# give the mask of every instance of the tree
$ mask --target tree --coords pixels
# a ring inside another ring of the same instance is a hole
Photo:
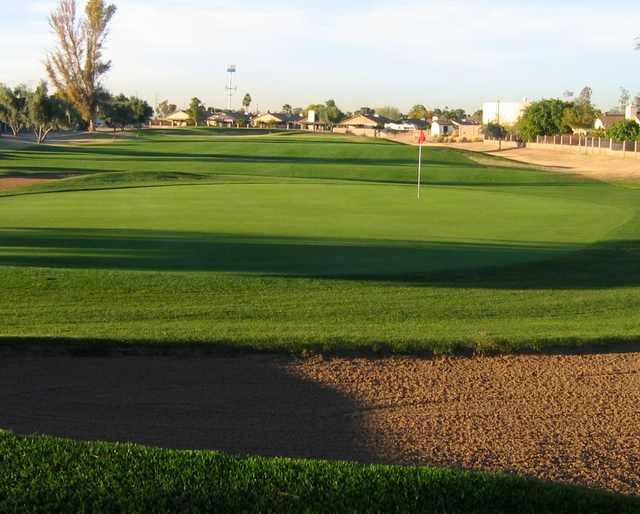
[[[640,124],[633,120],[626,120],[615,124],[609,128],[606,132],[607,137],[611,138],[618,142],[640,140]]]
[[[58,49],[47,57],[46,68],[50,79],[62,97],[74,105],[87,124],[90,132],[95,130],[99,99],[100,79],[111,67],[111,61],[103,61],[103,52],[108,32],[108,26],[116,11],[115,5],[106,5],[104,0],[87,0],[84,19],[78,19],[75,0],[60,0],[58,8],[50,15],[49,22],[58,40]]]
[[[154,112],[153,108],[145,101],[136,97],[130,97],[129,100],[129,105],[131,110],[132,118],[132,122],[135,126],[140,127],[148,123],[153,116]]]
[[[483,121],[483,110],[481,109],[476,111],[475,111],[471,117],[473,120],[479,122],[477,123],[482,123]]]
[[[391,106],[384,106],[376,109],[376,114],[392,121],[398,121],[402,118],[402,114],[398,108]]]
[[[622,87],[620,88],[619,107],[620,111],[624,113],[628,104],[629,104],[630,100],[630,94],[629,92],[626,88]]]
[[[197,97],[193,97],[191,101],[187,112],[193,121],[196,127],[197,127],[204,117],[205,108],[201,101]]]
[[[497,123],[490,122],[485,126],[483,130],[485,135],[491,139],[495,139],[500,140],[505,138],[507,131],[505,127]]]
[[[326,124],[335,124],[340,122],[344,117],[344,113],[339,109],[334,100],[330,99],[325,102],[325,104],[310,104],[304,112],[305,116],[312,110],[318,114],[317,120]]]
[[[524,140],[529,141],[534,139],[538,136],[562,134],[568,132],[571,128],[564,122],[564,111],[572,105],[559,99],[547,99],[531,103],[516,125],[516,130]]]
[[[133,114],[129,100],[125,95],[121,94],[115,97],[110,97],[107,101],[102,104],[102,111],[104,120],[108,127],[113,128],[114,134],[118,128],[124,130],[126,126],[133,123]]]
[[[289,104],[284,104],[282,107],[282,112],[284,113],[291,114],[293,109],[291,105]]]
[[[157,109],[157,114],[163,119],[165,119],[177,111],[177,106],[174,104],[170,104],[167,99],[158,104]]]
[[[592,91],[590,87],[584,87],[578,98],[573,103],[568,105],[563,115],[563,123],[573,129],[589,129],[593,128],[594,123],[599,114],[598,110],[593,106],[591,101],[592,95]]]
[[[247,113],[252,102],[252,99],[250,94],[248,93],[246,93],[242,101],[242,104],[245,111],[245,113]]]
[[[430,118],[431,114],[429,110],[422,104],[417,104],[412,107],[407,116],[411,119],[415,119],[426,120]]]
[[[27,116],[29,124],[32,128],[38,144],[43,144],[50,132],[68,126],[67,106],[65,101],[59,97],[49,95],[46,83],[42,80],[34,92],[29,93],[27,100]]]
[[[326,101],[325,105],[326,113],[326,118],[328,123],[333,124],[339,123],[344,118],[344,114],[338,107],[336,102],[332,99]]]
[[[29,93],[25,85],[20,85],[13,89],[0,84],[0,121],[7,125],[16,137],[27,124],[27,115],[26,104]]]
[[[368,116],[375,114],[375,110],[368,107],[362,107],[353,114],[357,115],[361,115]]]

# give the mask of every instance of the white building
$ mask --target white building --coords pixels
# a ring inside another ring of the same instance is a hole
[[[637,102],[632,102],[627,105],[625,112],[625,120],[631,120],[635,121],[640,124],[640,106]]]
[[[524,101],[518,102],[485,102],[483,105],[483,125],[486,125],[490,123],[498,123],[503,126],[513,126],[519,119],[530,104],[526,99]]]
[[[437,116],[434,116],[432,120],[431,129],[431,136],[435,137],[440,136],[446,136],[450,135],[455,131],[455,127],[449,120],[441,119]]]

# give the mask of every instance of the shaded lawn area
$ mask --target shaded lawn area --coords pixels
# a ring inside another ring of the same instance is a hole
[[[28,511],[35,512],[69,511],[188,512],[378,512],[489,513],[588,513],[599,512],[634,513],[640,511],[640,499],[598,491],[506,475],[419,467],[369,466],[340,462],[234,457],[212,452],[163,450],[128,444],[86,443],[43,437],[18,437],[8,433],[0,433],[0,510],[7,513]]]

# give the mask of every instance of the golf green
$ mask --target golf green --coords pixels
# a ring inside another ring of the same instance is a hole
[[[638,336],[640,297],[638,190],[551,172],[476,163],[464,153],[443,149],[427,151],[422,197],[415,198],[415,148],[385,142],[303,135],[227,136],[206,130],[154,133],[130,140],[84,146],[31,147],[6,150],[0,160],[0,174],[38,177],[71,173],[78,176],[7,192],[0,199],[0,279],[8,293],[0,301],[4,319],[0,333],[5,340],[101,339],[119,341],[207,342],[232,347],[292,350],[310,348],[349,349],[383,347],[399,351],[450,351],[460,347],[476,349],[529,349],[561,344],[575,345],[634,341]]]

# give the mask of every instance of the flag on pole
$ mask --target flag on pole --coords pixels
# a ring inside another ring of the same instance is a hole
[[[426,140],[426,136],[423,130],[421,130],[418,138],[419,150],[418,170],[417,185],[417,198],[420,199],[421,177],[422,155],[422,147]]]

